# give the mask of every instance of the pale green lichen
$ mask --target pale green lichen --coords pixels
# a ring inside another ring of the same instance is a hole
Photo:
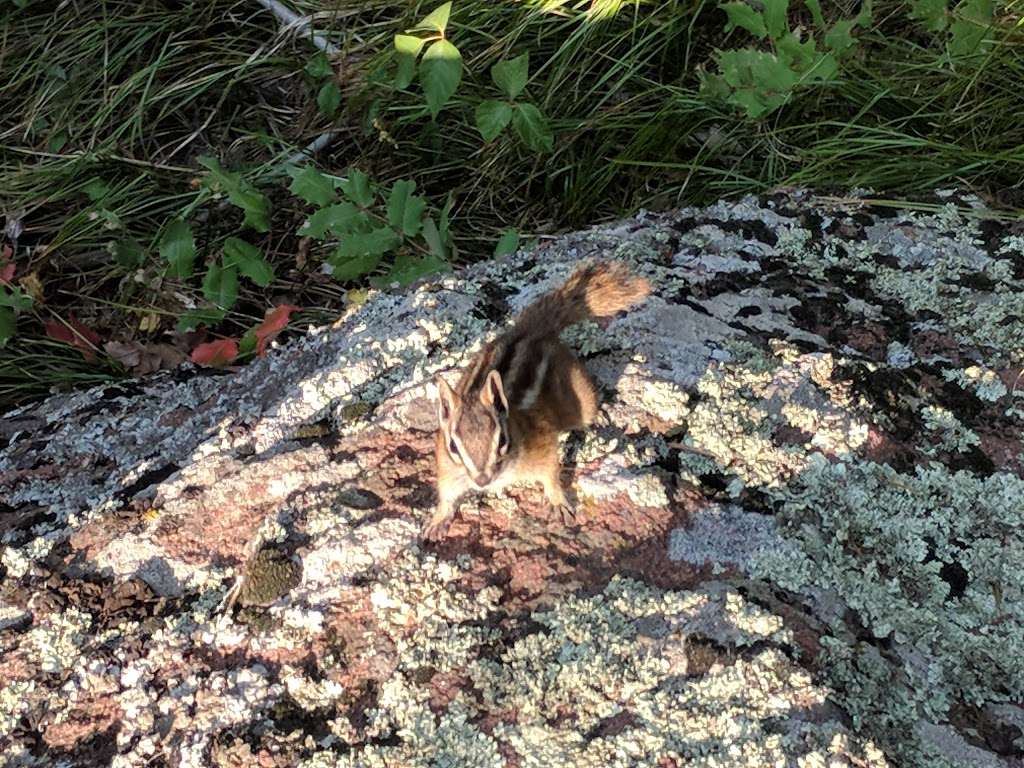
[[[979,436],[960,422],[951,411],[940,406],[930,405],[924,407],[921,412],[923,424],[928,431],[933,433],[938,440],[938,447],[943,450],[964,453],[981,443]],[[924,451],[930,455],[936,455],[935,447],[925,446]]]
[[[980,704],[991,701],[1019,700],[1024,692],[1024,574],[1018,565],[1024,560],[1024,511],[1018,501],[1024,497],[1024,480],[1001,472],[984,479],[935,464],[909,475],[872,463],[831,464],[818,456],[792,484],[774,493],[782,503],[782,529],[803,554],[786,558],[768,556],[755,562],[755,572],[790,590],[831,589],[856,612],[875,637],[891,639],[904,661],[900,672],[863,656],[876,652],[872,646],[851,645],[844,625],[833,625],[836,637],[825,643],[832,685],[841,703],[875,736],[916,765],[923,765],[919,746],[906,738],[905,727],[920,716],[941,720],[954,700]]]
[[[980,399],[991,402],[995,402],[1008,394],[1008,390],[996,372],[983,366],[975,365],[962,370],[958,369],[943,370],[943,376],[946,380],[955,382],[967,390],[973,390]]]

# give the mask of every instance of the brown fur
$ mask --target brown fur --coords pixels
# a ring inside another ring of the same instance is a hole
[[[425,539],[440,537],[455,513],[457,499],[470,489],[497,490],[514,482],[540,482],[551,505],[566,513],[572,510],[562,488],[558,438],[561,433],[590,425],[598,413],[598,394],[584,366],[557,336],[568,325],[593,317],[609,317],[644,299],[649,293],[648,281],[632,276],[622,262],[589,264],[578,269],[560,288],[546,294],[525,309],[509,330],[482,350],[464,372],[455,390],[439,379],[439,427],[436,444],[438,507],[423,530]]]

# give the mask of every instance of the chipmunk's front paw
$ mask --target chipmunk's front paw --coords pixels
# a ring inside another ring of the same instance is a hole
[[[437,541],[443,537],[447,531],[454,515],[438,511],[432,516],[423,527],[421,534],[421,539],[425,541]]]

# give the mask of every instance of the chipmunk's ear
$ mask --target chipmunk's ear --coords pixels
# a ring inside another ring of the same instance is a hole
[[[488,375],[481,392],[480,397],[481,401],[484,405],[493,407],[500,413],[507,413],[508,409],[508,403],[504,392],[503,385],[500,374],[497,370],[492,370]]]
[[[439,376],[436,381],[438,388],[438,416],[440,425],[444,426],[450,422],[455,412],[456,408],[457,397],[455,393],[443,378]]]

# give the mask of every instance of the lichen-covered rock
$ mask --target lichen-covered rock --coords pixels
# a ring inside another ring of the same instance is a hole
[[[629,220],[569,236],[401,293],[377,293],[331,328],[316,329],[233,375],[186,367],[143,380],[62,396],[7,414],[0,427],[0,761],[7,765],[428,766],[1019,766],[1024,764],[1024,234],[986,217],[977,200],[947,192],[909,212],[792,192]],[[566,333],[604,391],[604,423],[564,443],[579,510],[573,524],[550,512],[535,487],[466,499],[444,542],[423,547],[416,535],[433,502],[434,377],[453,373],[519,309],[590,257],[625,259],[656,287],[648,302],[603,328],[587,323]]]

